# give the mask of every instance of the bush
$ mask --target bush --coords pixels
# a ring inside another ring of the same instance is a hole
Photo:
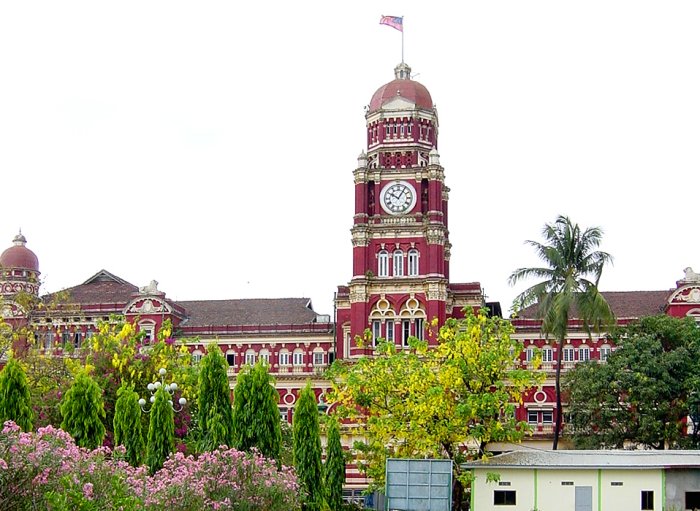
[[[299,510],[299,489],[294,471],[285,467],[278,471],[274,460],[263,458],[258,452],[246,453],[222,447],[197,458],[179,453],[169,458],[161,470],[150,476],[145,465],[134,469],[124,460],[125,450],[119,446],[114,452],[104,446],[93,451],[78,447],[68,433],[52,427],[43,428],[35,433],[23,433],[14,422],[6,422],[0,436],[0,509],[23,511],[46,509],[53,511],[93,511],[119,509],[123,511],[146,510],[191,511],[224,509],[238,511],[264,510],[269,511]]]

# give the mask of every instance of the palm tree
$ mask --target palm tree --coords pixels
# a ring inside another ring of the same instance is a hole
[[[597,227],[582,229],[565,216],[560,216],[551,224],[545,224],[543,231],[544,243],[528,240],[527,244],[533,247],[545,266],[541,267],[516,269],[509,277],[509,284],[514,285],[522,280],[535,278],[542,280],[515,297],[513,306],[516,311],[537,303],[537,315],[542,321],[541,328],[546,337],[552,336],[557,342],[557,362],[555,376],[556,405],[557,409],[553,445],[553,450],[557,449],[562,420],[562,412],[560,382],[563,346],[567,334],[569,317],[574,313],[590,336],[591,329],[598,330],[613,323],[614,317],[611,308],[597,288],[605,263],[612,263],[612,258],[608,253],[596,250],[602,240],[602,230]]]

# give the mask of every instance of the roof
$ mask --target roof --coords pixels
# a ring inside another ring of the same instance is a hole
[[[26,269],[39,272],[39,262],[35,253],[26,247],[26,239],[20,232],[13,240],[13,245],[2,252],[0,256],[0,267]]]
[[[65,299],[68,303],[84,305],[97,304],[126,304],[131,300],[134,294],[138,291],[138,287],[116,276],[105,270],[101,270],[87,280],[82,284],[65,289],[59,292],[67,294]],[[46,300],[50,299],[58,293],[52,293],[43,298]]]
[[[177,305],[183,307],[186,311],[188,319],[186,323],[187,327],[206,326],[245,325],[295,325],[313,323],[318,315],[312,310],[310,298],[278,298],[276,299],[243,299],[188,301],[176,301]]]
[[[627,318],[636,318],[663,313],[669,298],[673,290],[665,290],[661,291],[606,291],[601,293],[609,304],[618,319]],[[520,312],[518,317],[522,319],[537,319],[537,303],[524,309]],[[571,319],[577,319],[575,310]]]
[[[386,103],[398,97],[403,98],[413,103],[418,107],[430,110],[433,106],[432,98],[426,87],[419,82],[409,79],[395,79],[379,88],[373,95],[369,105],[369,112],[378,110]]]
[[[700,468],[700,451],[694,450],[667,450],[663,451],[643,450],[559,450],[555,451],[535,450],[519,450],[495,456],[487,461],[479,461],[467,463],[462,466],[477,468],[503,468],[526,469],[535,468],[550,469],[561,468],[584,469],[613,468],[618,469],[682,468]]]

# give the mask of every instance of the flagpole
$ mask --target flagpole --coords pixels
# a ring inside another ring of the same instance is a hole
[[[404,16],[403,18],[403,15],[401,16],[402,20],[402,26],[401,35],[402,39],[401,50],[401,62],[403,65],[404,61],[404,32],[405,26],[403,22]]]

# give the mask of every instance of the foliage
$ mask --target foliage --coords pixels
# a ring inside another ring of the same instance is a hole
[[[101,445],[105,435],[105,427],[103,423],[105,416],[102,394],[102,390],[94,380],[85,371],[81,371],[76,377],[72,385],[66,393],[61,405],[61,412],[63,419],[60,427],[71,434],[78,446],[93,449]]]
[[[189,427],[191,404],[196,405],[196,397],[198,372],[191,362],[191,356],[186,346],[178,346],[171,337],[172,329],[170,322],[166,320],[159,331],[157,340],[149,343],[144,340],[143,333],[137,331],[133,324],[126,322],[120,317],[112,317],[109,321],[101,322],[95,335],[84,344],[81,354],[84,358],[84,366],[94,370],[95,377],[105,392],[105,405],[107,417],[107,424],[113,424],[114,407],[119,387],[123,384],[133,385],[136,392],[140,395],[147,395],[147,386],[161,368],[165,368],[169,377],[180,385],[176,398],[185,397],[188,403],[182,413],[178,414],[178,437],[182,438],[187,434]]]
[[[35,433],[22,433],[14,423],[8,421],[0,434],[0,509],[27,511],[38,509],[50,509],[54,511],[88,510],[157,511],[192,511],[226,509],[237,511],[251,511],[255,509],[270,511],[298,511],[298,486],[293,472],[284,466],[279,472],[274,461],[265,459],[257,453],[249,454],[223,448],[196,458],[177,454],[165,462],[163,469],[152,476],[148,475],[146,467],[133,468],[121,458],[125,452],[121,446],[113,452],[108,448],[102,447],[92,451],[77,447],[69,434],[51,427],[42,428]]]
[[[115,445],[123,445],[125,449],[125,459],[133,466],[137,466],[141,464],[145,448],[142,427],[142,414],[140,406],[138,402],[139,398],[132,385],[123,384],[118,390],[113,423],[114,439]]]
[[[258,452],[246,453],[232,449],[219,448],[211,452],[202,453],[198,458],[186,457],[179,452],[166,461],[162,469],[151,478],[147,479],[140,494],[147,509],[191,510],[210,509],[285,511],[298,510],[298,486],[292,470],[284,466],[278,471],[274,460],[264,458]]]
[[[597,288],[604,266],[613,260],[608,253],[596,250],[602,240],[602,230],[597,227],[582,229],[565,216],[560,216],[551,224],[546,224],[542,232],[545,243],[529,240],[525,243],[533,247],[545,266],[517,269],[508,277],[511,286],[523,280],[534,278],[541,281],[521,293],[515,298],[513,307],[516,311],[525,307],[536,304],[538,317],[542,319],[541,329],[547,336],[552,335],[558,343],[555,385],[557,411],[554,432],[553,449],[557,449],[562,421],[561,383],[562,347],[568,331],[570,317],[574,314],[581,320],[583,328],[590,333],[591,329],[599,330],[614,323],[613,312]]]
[[[611,337],[617,348],[608,358],[605,364],[590,363],[580,364],[566,376],[565,386],[570,402],[571,433],[576,446],[580,448],[621,448],[630,444],[656,449],[684,447],[688,441],[684,434],[684,422],[687,417],[700,421],[698,415],[700,404],[700,368],[697,363],[700,358],[700,331],[690,317],[681,319],[661,315],[642,318],[637,322],[613,331]],[[690,437],[693,447],[697,448],[697,435]]]
[[[33,414],[31,406],[31,396],[26,376],[23,369],[17,359],[11,358],[7,363],[0,373],[0,424],[8,420],[14,421],[18,425],[25,431],[31,431],[33,426]]]
[[[36,347],[31,347],[23,355],[21,363],[25,370],[30,391],[35,427],[43,427],[49,425],[60,426],[62,419],[60,409],[61,402],[65,391],[73,381],[73,375],[68,365],[71,360],[60,355],[56,356],[50,352],[44,352]]]
[[[161,385],[155,393],[155,399],[152,407],[150,411],[150,421],[148,433],[146,463],[152,475],[160,469],[167,458],[174,449],[174,412],[170,402],[170,395]]]
[[[201,437],[200,442],[200,451],[207,451],[213,450],[222,445],[233,446],[233,411],[230,398],[230,390],[227,372],[227,365],[220,348],[215,344],[211,344],[206,355],[201,359],[199,371],[199,424]]]
[[[331,511],[341,511],[343,508],[343,498],[342,491],[345,480],[345,459],[341,443],[339,426],[338,421],[334,418],[330,418],[328,423],[327,434],[326,458],[324,468],[324,477],[326,492],[326,501]]]
[[[394,343],[379,342],[372,357],[363,357],[354,362],[336,361],[330,371],[334,389],[328,395],[328,401],[335,404],[335,411],[340,417],[353,419],[357,424],[354,434],[367,440],[353,445],[359,466],[374,481],[374,489],[383,487],[386,457],[448,458],[454,461],[455,481],[463,477],[459,465],[466,459],[485,455],[483,449],[488,442],[518,442],[528,430],[527,425],[514,419],[515,405],[522,402],[523,393],[543,380],[543,374],[520,368],[521,345],[511,338],[512,325],[501,318],[489,318],[485,310],[475,313],[466,309],[464,319],[449,319],[430,343],[410,338],[410,349],[398,349]],[[462,499],[462,486],[456,484],[454,501]]]
[[[274,385],[274,380],[270,375],[266,364],[259,362],[255,366],[246,369],[239,374],[236,386],[234,390],[234,422],[233,435],[236,448],[242,450],[248,450],[254,447],[258,449],[264,456],[279,460],[282,439],[280,425],[280,416],[278,407],[279,395]]]
[[[126,481],[128,472],[124,467],[129,465],[112,458],[110,449],[102,448],[91,451],[78,447],[69,434],[52,426],[41,428],[35,433],[22,433],[17,425],[11,422],[6,422],[0,437],[0,508],[20,511],[39,509],[65,510],[82,509],[114,509],[135,510],[140,508],[133,505],[137,500]]]
[[[314,393],[309,382],[306,387],[302,390],[295,405],[293,417],[294,452],[294,462],[301,487],[305,494],[302,509],[306,511],[318,511],[323,504],[323,475],[321,459],[322,455],[319,424],[319,414]]]

